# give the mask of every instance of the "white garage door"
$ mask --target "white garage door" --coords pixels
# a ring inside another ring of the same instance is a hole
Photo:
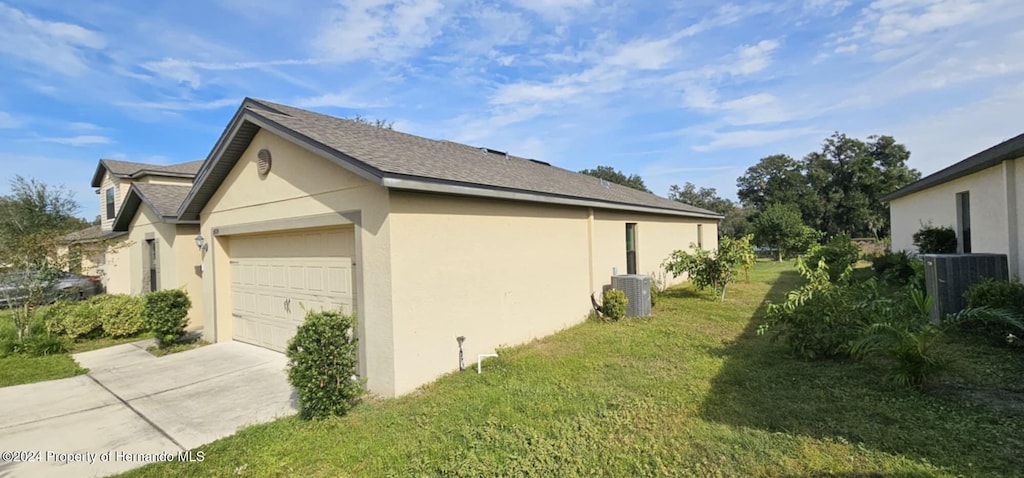
[[[237,340],[277,350],[283,351],[308,311],[341,308],[348,314],[353,310],[352,231],[337,230],[244,237],[233,237],[230,242],[231,262],[233,338]]]

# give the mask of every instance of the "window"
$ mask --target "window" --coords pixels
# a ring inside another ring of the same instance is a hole
[[[964,253],[969,253],[972,251],[971,238],[970,208],[970,199],[969,192],[961,192],[956,195],[957,211],[957,229],[959,252]]]
[[[703,224],[698,224],[697,227],[697,247],[700,249],[704,248],[703,247]]]
[[[105,193],[106,217],[108,219],[113,219],[115,214],[115,209],[114,188],[108,188]]]
[[[627,274],[637,274],[636,245],[636,223],[626,223],[626,252]]]
[[[158,263],[157,248],[155,239],[146,239],[146,248],[148,272],[147,276],[148,284],[144,284],[144,288],[151,292],[159,290],[158,283]]]

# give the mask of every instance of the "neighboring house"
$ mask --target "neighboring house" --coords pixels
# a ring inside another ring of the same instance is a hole
[[[178,224],[176,211],[192,186],[192,180],[203,162],[199,161],[165,166],[101,159],[92,180],[100,199],[100,224],[66,236],[80,261],[71,267],[87,274],[101,276],[107,293],[137,294],[168,288],[186,288],[196,305],[194,311],[201,310],[201,279],[196,269],[199,265],[199,255],[194,245],[194,238],[198,233],[198,223]],[[172,249],[181,237],[194,246],[178,251]],[[191,327],[199,327],[203,324],[193,313]]]
[[[958,236],[958,252],[999,253],[1008,255],[1010,274],[1024,278],[1024,264],[1021,260],[1021,239],[1024,235],[1024,219],[1021,215],[1024,211],[1024,133],[971,156],[959,162],[908,185],[882,198],[890,204],[892,231],[892,249],[914,251],[912,235],[926,224],[953,227]]]
[[[156,288],[178,286],[192,273],[201,274],[201,291],[193,294],[193,318],[202,317],[204,336],[210,341],[238,340],[282,351],[309,310],[341,308],[358,316],[359,372],[376,395],[399,396],[458,367],[459,348],[456,337],[464,335],[467,363],[501,346],[520,344],[583,321],[591,309],[591,293],[600,294],[613,273],[659,274],[662,262],[675,249],[687,249],[691,243],[715,250],[721,215],[532,160],[484,148],[433,140],[259,100],[245,99],[186,191],[185,184],[157,187],[138,183],[115,191],[115,210],[120,210],[109,229],[124,232],[150,255],[131,253],[132,270],[147,271],[145,260],[155,254],[144,245],[156,240],[156,255],[162,271],[175,268],[175,274],[156,278]],[[146,277],[133,274],[129,281],[145,283]],[[165,265],[162,258],[174,255],[175,265]]]

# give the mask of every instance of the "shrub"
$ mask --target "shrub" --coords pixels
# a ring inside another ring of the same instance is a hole
[[[62,334],[74,339],[96,335],[101,332],[102,323],[96,310],[89,302],[59,301],[40,310],[39,314],[42,318],[46,331],[51,334]]]
[[[921,254],[957,253],[957,238],[956,233],[951,227],[945,226],[934,226],[927,224],[913,234],[913,242]]]
[[[362,381],[356,380],[357,366],[357,339],[354,335],[355,317],[335,311],[308,312],[305,320],[289,343],[286,352],[289,362],[288,378],[291,384],[297,391],[301,417],[307,419],[345,415],[358,401],[365,391]]]
[[[70,350],[72,340],[69,337],[51,334],[44,332],[32,334],[21,341],[19,348],[20,353],[34,357],[61,354]]]
[[[652,308],[655,306],[660,292],[657,286],[652,282],[650,288],[650,292],[651,304]]]
[[[883,296],[884,289],[873,279],[860,283],[841,282],[837,284],[831,281],[828,266],[822,259],[817,267],[811,269],[801,257],[797,259],[797,269],[807,281],[805,285],[790,292],[785,303],[768,305],[765,324],[758,328],[759,335],[772,330],[772,341],[782,338],[795,355],[808,359],[844,355],[848,344],[857,337],[863,327],[871,322],[873,318],[888,315],[884,308],[893,304]]]
[[[713,252],[697,247],[693,254],[680,250],[676,250],[664,261],[663,266],[666,271],[677,277],[683,273],[688,273],[693,285],[701,290],[710,288],[719,299],[724,299],[728,283],[735,280],[736,270],[751,257],[749,253],[752,248],[749,236],[738,240],[723,236],[719,241],[718,250]]]
[[[859,258],[860,250],[858,246],[854,244],[847,235],[838,235],[824,245],[814,244],[807,251],[807,264],[815,269],[822,260],[828,265],[831,281],[835,282],[846,273],[847,269],[852,268]]]
[[[149,293],[143,297],[142,320],[146,327],[153,332],[159,347],[164,348],[175,343],[185,335],[185,328],[188,322],[187,313],[191,306],[191,302],[186,292],[177,288]]]
[[[885,281],[900,284],[904,284],[910,282],[915,278],[916,273],[913,263],[918,261],[912,258],[908,252],[904,251],[898,251],[877,255],[871,259],[872,265],[872,269],[879,278]]]
[[[118,294],[97,295],[88,300],[88,302],[100,319],[104,335],[112,337],[126,337],[138,334],[146,328],[142,318],[143,301],[141,297]]]
[[[611,320],[619,320],[625,317],[628,303],[628,298],[623,291],[610,288],[604,291],[602,302],[602,314],[607,318]]]
[[[1003,310],[1013,315],[1019,316],[1024,314],[1024,284],[1016,281],[1001,281],[990,279],[986,279],[971,286],[964,294],[969,308],[987,308]],[[1021,331],[1003,321],[977,320],[964,325],[965,329],[989,336],[1000,343],[1006,343],[1009,335],[1019,336]]]

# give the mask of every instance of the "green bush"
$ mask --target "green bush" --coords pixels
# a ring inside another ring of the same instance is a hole
[[[62,334],[74,339],[98,335],[101,333],[102,322],[95,308],[87,302],[59,301],[42,309],[36,314],[41,317],[46,331],[51,334]]]
[[[951,227],[945,226],[934,226],[927,224],[913,234],[913,242],[920,254],[932,254],[953,253],[957,253],[957,238],[956,233]]]
[[[751,238],[748,236],[737,240],[726,237],[720,238],[717,251],[710,251],[690,245],[696,249],[693,254],[680,250],[674,251],[663,263],[663,268],[676,277],[686,272],[694,286],[701,290],[710,288],[720,300],[724,300],[727,285],[735,280],[737,269],[744,265],[752,256],[753,247],[751,243]]]
[[[977,308],[984,307],[1002,310],[1017,316],[1024,315],[1024,284],[1017,281],[1000,281],[992,279],[987,279],[971,286],[964,294],[969,308]],[[1011,335],[1021,337],[1021,331],[1008,325],[1005,321],[990,321],[980,320],[965,324],[964,329],[987,336],[999,343],[1014,343],[1006,339]]]
[[[141,297],[118,294],[106,294],[92,297],[87,302],[93,309],[100,319],[104,335],[112,337],[129,337],[137,334],[145,329],[142,317],[143,301]]]
[[[924,288],[923,262],[913,258],[907,251],[899,251],[886,253],[876,256],[871,259],[872,265],[872,269],[878,277],[884,281],[897,285],[904,285],[910,283],[917,285],[921,288]]]
[[[797,270],[808,280],[805,285],[790,292],[785,302],[778,304],[770,304],[767,311],[765,324],[757,332],[762,335],[771,329],[773,340],[782,338],[795,355],[808,359],[845,355],[847,346],[874,318],[892,314],[880,309],[892,303],[883,295],[886,289],[872,279],[865,282],[848,282],[832,283],[828,266],[822,259],[816,268],[810,268],[802,258],[797,259]]]
[[[628,298],[623,291],[609,288],[605,290],[603,296],[601,313],[607,318],[611,320],[619,320],[625,317],[628,303]]]
[[[286,352],[289,362],[288,378],[291,384],[296,390],[300,407],[300,416],[305,419],[322,418],[345,415],[366,391],[361,380],[356,380],[357,368],[357,339],[354,335],[355,327],[355,317],[335,311],[308,312],[305,320],[289,343]]]
[[[159,347],[164,348],[173,344],[185,336],[185,328],[188,323],[187,314],[191,306],[191,302],[186,292],[178,289],[170,289],[146,294],[143,298],[142,319],[147,329],[153,332]]]
[[[807,264],[815,269],[822,260],[828,265],[831,281],[834,282],[844,275],[847,269],[853,267],[859,259],[860,251],[859,247],[846,235],[838,235],[830,240],[825,245],[815,244],[808,249],[807,256]]]
[[[16,328],[9,324],[5,323],[0,324],[0,358],[12,355],[19,355],[40,356],[64,353],[70,349],[71,342],[69,338],[49,333],[46,329],[44,322],[40,319],[36,319],[29,324],[29,334],[23,339],[19,339]]]
[[[650,291],[651,303],[652,309],[656,305],[660,292],[656,285],[652,283],[650,286]]]

